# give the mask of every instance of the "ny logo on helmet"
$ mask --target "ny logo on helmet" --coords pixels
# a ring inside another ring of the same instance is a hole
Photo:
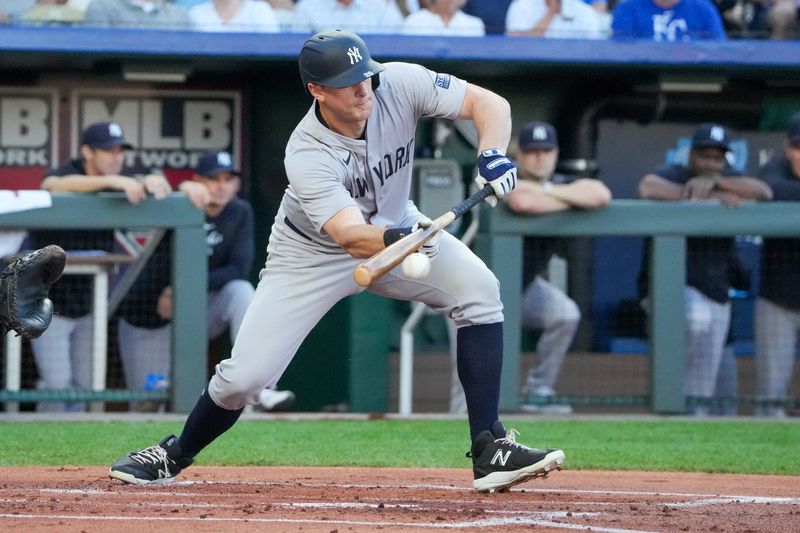
[[[359,50],[357,46],[352,46],[347,50],[347,54],[350,60],[351,65],[360,62],[362,59],[362,57]]]
[[[110,122],[108,126],[109,134],[112,137],[122,137],[123,133],[120,125],[114,122]]]
[[[725,133],[723,128],[719,126],[713,126],[710,131],[709,137],[716,141],[723,141],[725,137]]]

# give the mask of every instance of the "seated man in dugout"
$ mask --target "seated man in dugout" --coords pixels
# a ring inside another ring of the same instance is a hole
[[[685,303],[686,329],[685,390],[688,401],[687,410],[691,414],[702,416],[710,414],[711,400],[714,396],[731,320],[731,306],[729,292],[732,287],[746,291],[750,282],[734,248],[734,239],[730,237],[695,237],[687,239]],[[767,185],[755,178],[742,176],[729,165],[727,155],[730,150],[730,137],[728,131],[719,124],[709,123],[699,125],[693,134],[687,164],[665,164],[643,177],[638,184],[638,196],[643,199],[674,201],[717,200],[729,207],[736,207],[748,200],[770,200],[773,194]],[[645,298],[648,293],[648,253],[646,249],[639,281],[640,294]]]
[[[55,307],[55,315],[48,330],[31,344],[40,378],[37,387],[41,390],[87,390],[91,388],[91,360],[93,344],[92,280],[84,275],[65,275],[51,290],[51,298]],[[129,176],[123,168],[125,151],[133,147],[124,138],[121,126],[114,122],[98,122],[88,126],[82,133],[79,157],[66,162],[59,167],[47,171],[40,185],[42,189],[52,192],[93,193],[103,191],[119,191],[124,193],[129,203],[138,204],[149,195],[162,200],[172,191],[165,177],[154,171],[139,179]],[[37,248],[56,243],[68,252],[89,251],[94,254],[99,250],[110,252],[114,247],[114,230],[40,230],[32,233],[33,247]],[[37,406],[38,411],[84,411],[86,406],[81,402],[41,402]]]
[[[566,239],[551,237],[526,237],[524,241],[524,289],[521,308],[521,322],[524,328],[541,331],[536,347],[536,363],[528,372],[522,388],[523,401],[521,408],[524,412],[550,414],[571,414],[571,405],[554,403],[555,387],[565,357],[575,337],[581,318],[581,312],[576,302],[568,296],[564,290],[548,279],[548,264],[554,255],[565,256]],[[550,123],[534,121],[525,125],[519,134],[517,155],[518,179],[517,187],[506,196],[505,203],[513,212],[526,215],[539,215],[573,209],[595,209],[605,207],[613,197],[607,186],[597,179],[568,177],[555,171],[560,149],[556,130]],[[465,408],[462,391],[454,386],[451,393],[451,412],[457,412],[455,406]]]

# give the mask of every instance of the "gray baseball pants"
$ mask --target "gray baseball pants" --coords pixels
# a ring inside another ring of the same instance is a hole
[[[39,338],[32,340],[33,353],[40,379],[37,384],[37,390],[90,390],[92,378],[93,328],[93,316],[90,314],[79,318],[69,318],[57,315],[53,316],[50,326]],[[42,412],[84,411],[86,407],[85,402],[38,402],[36,410]]]
[[[756,394],[759,399],[772,400],[782,400],[786,399],[794,367],[795,354],[800,326],[800,311],[794,311],[775,304],[765,298],[758,298],[755,305],[754,318],[756,353]],[[756,414],[770,416],[784,416],[784,410],[781,406],[757,409]]]
[[[712,398],[715,393],[717,379],[730,324],[731,312],[730,302],[720,303],[709,298],[695,288],[688,285],[685,289],[686,330],[685,395],[702,398]]]
[[[247,311],[230,358],[219,363],[207,389],[214,402],[225,409],[236,410],[248,404],[255,404],[262,389],[275,384],[288,366],[305,337],[336,302],[365,290],[354,282],[353,271],[362,261],[340,252],[326,253],[320,251],[319,246],[283,225],[275,224],[270,238],[267,263],[262,271],[254,299]],[[430,273],[421,279],[408,279],[396,268],[368,287],[371,292],[394,299],[420,301],[455,321],[457,327],[500,322],[503,318],[497,279],[481,260],[457,239],[442,231],[439,255],[432,261]]]
[[[171,324],[159,328],[151,329],[136,327],[121,318],[118,333],[121,358],[126,385],[130,390],[142,390],[148,374],[158,374],[169,377],[171,366]],[[253,286],[247,280],[234,280],[229,282],[218,291],[209,292],[207,303],[207,325],[209,339],[216,338],[229,328],[232,343],[234,341],[244,318],[245,312],[254,294]]]

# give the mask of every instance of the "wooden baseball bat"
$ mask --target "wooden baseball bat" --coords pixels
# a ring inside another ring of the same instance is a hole
[[[468,211],[477,205],[493,193],[493,188],[487,184],[484,188],[467,198],[433,221],[429,227],[412,233],[398,240],[366,260],[354,270],[354,279],[360,286],[367,287],[397,265],[407,256],[416,251],[425,243],[433,237],[436,232],[444,228]]]

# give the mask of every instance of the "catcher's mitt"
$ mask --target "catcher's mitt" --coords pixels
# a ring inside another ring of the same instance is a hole
[[[53,313],[53,303],[48,297],[50,286],[61,277],[66,261],[66,254],[63,249],[55,245],[50,245],[41,249],[31,252],[16,259],[0,273],[0,326],[4,335],[8,330],[15,330],[17,334],[30,339],[39,337],[49,327]]]

